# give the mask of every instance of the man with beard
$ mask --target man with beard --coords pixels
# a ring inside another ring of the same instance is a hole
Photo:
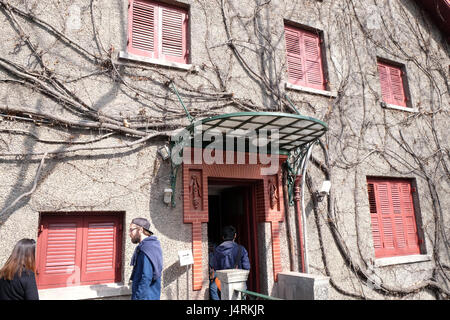
[[[129,233],[132,243],[138,244],[131,260],[131,265],[134,267],[130,279],[132,282],[132,300],[159,300],[161,291],[161,275],[163,262],[161,245],[159,241],[150,230],[150,224],[148,220],[144,218],[134,218],[130,224]]]

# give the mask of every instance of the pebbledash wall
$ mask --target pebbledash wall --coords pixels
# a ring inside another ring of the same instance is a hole
[[[329,299],[349,299],[358,298],[393,299],[396,295],[385,295],[373,290],[379,282],[396,289],[409,288],[432,277],[437,267],[435,257],[437,250],[444,252],[449,223],[448,177],[444,174],[448,161],[448,141],[445,121],[450,100],[448,93],[449,51],[441,32],[413,1],[375,1],[370,10],[355,1],[225,1],[223,11],[219,1],[153,1],[187,9],[187,61],[181,62],[141,56],[128,50],[129,30],[129,1],[72,1],[70,5],[44,1],[9,1],[13,7],[37,16],[89,52],[98,52],[111,59],[126,84],[101,72],[112,72],[87,63],[84,55],[46,29],[12,10],[23,31],[42,52],[42,58],[75,94],[100,113],[128,119],[144,115],[161,119],[172,111],[184,112],[173,92],[164,83],[171,79],[179,86],[184,101],[193,115],[209,115],[240,111],[280,111],[280,101],[262,84],[258,74],[282,97],[287,94],[302,114],[325,121],[330,129],[322,140],[328,151],[331,176],[331,197],[319,203],[316,211],[309,191],[319,190],[325,175],[313,163],[308,164],[311,190],[304,189],[308,266],[309,273],[331,277],[333,284],[329,289]],[[208,244],[207,205],[190,216],[189,170],[198,167],[185,165],[176,178],[175,208],[164,204],[163,191],[171,185],[171,164],[159,156],[157,150],[168,142],[165,137],[131,148],[80,151],[47,158],[34,192],[8,208],[18,197],[31,190],[43,153],[56,147],[41,140],[88,140],[108,132],[99,130],[78,130],[66,126],[32,122],[8,116],[7,109],[19,106],[77,120],[76,116],[62,108],[60,102],[15,81],[0,81],[0,211],[0,264],[5,263],[16,241],[25,237],[37,239],[41,216],[55,214],[123,214],[122,249],[119,255],[120,283],[62,287],[40,290],[41,298],[56,299],[129,298],[130,260],[135,247],[129,240],[127,229],[133,217],[143,216],[149,219],[163,249],[162,299],[208,299]],[[415,219],[420,250],[418,254],[379,258],[375,256],[372,211],[366,182],[372,177],[402,178],[412,182]],[[277,296],[277,272],[301,270],[294,207],[289,207],[290,242],[282,197],[281,175],[278,175],[279,206],[257,217],[261,293]],[[284,34],[286,25],[320,34],[324,89],[290,82],[286,70],[286,48]],[[3,4],[0,11],[1,36],[1,57],[29,70],[39,69],[29,47],[19,36],[17,25]],[[406,107],[383,103],[378,61],[393,63],[404,70]],[[328,227],[328,200],[332,202],[335,223],[352,259],[371,273],[374,283],[363,283],[347,265]],[[215,170],[214,176],[258,178],[250,165],[242,172],[218,166],[204,166],[202,179]],[[195,265],[189,270],[179,265],[178,251],[194,249]],[[132,137],[112,136],[94,143],[97,148],[133,141]],[[400,297],[412,299],[435,299],[430,290],[418,290]],[[182,128],[190,124],[182,114],[163,120]],[[402,139],[418,153],[419,163],[397,142]],[[129,84],[144,85],[151,99],[144,100],[145,93],[130,89]],[[325,161],[321,147],[315,146],[312,153],[318,163]],[[439,252],[440,263],[448,274],[449,256]],[[18,79],[1,64],[0,78]],[[12,157],[7,154],[41,153],[32,157]],[[445,279],[440,276],[435,280],[448,290]],[[289,256],[289,243],[293,243],[293,262]],[[419,157],[428,157],[425,170]],[[30,132],[42,139],[36,139],[19,131]],[[285,99],[284,111],[293,112]],[[153,108],[149,100],[167,109]],[[439,210],[430,192],[438,196]],[[422,169],[431,175],[425,180]],[[421,31],[412,38],[411,30]],[[59,151],[69,146],[58,144]]]

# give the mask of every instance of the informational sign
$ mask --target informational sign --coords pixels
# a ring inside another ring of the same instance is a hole
[[[180,266],[184,266],[193,264],[194,262],[192,252],[191,250],[180,250],[182,251],[178,251]]]

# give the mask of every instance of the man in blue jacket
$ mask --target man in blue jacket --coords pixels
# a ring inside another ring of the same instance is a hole
[[[161,291],[161,276],[163,261],[161,246],[159,241],[150,230],[150,224],[148,220],[144,218],[134,218],[130,224],[129,233],[132,243],[138,244],[131,260],[131,265],[134,267],[130,279],[132,282],[132,300],[159,300]]]
[[[222,236],[223,242],[215,248],[212,258],[211,266],[213,270],[240,269],[250,270],[250,264],[247,250],[242,246],[235,242],[236,236],[236,229],[232,226],[225,226],[222,231]],[[219,290],[213,278],[211,279],[210,286],[210,298],[213,300],[220,300]]]

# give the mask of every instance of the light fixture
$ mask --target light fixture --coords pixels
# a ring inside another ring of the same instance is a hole
[[[320,191],[321,192],[317,191],[316,190],[315,195],[316,197],[318,202],[321,202],[326,195],[328,195],[331,187],[331,183],[329,180],[325,180],[322,185],[322,187]]]
[[[169,146],[165,145],[158,148],[158,153],[159,153],[163,160],[167,160],[170,156],[170,152],[168,147]]]
[[[173,192],[171,188],[165,188],[164,191],[164,203],[168,204],[167,205],[171,203],[172,198],[172,194]]]

